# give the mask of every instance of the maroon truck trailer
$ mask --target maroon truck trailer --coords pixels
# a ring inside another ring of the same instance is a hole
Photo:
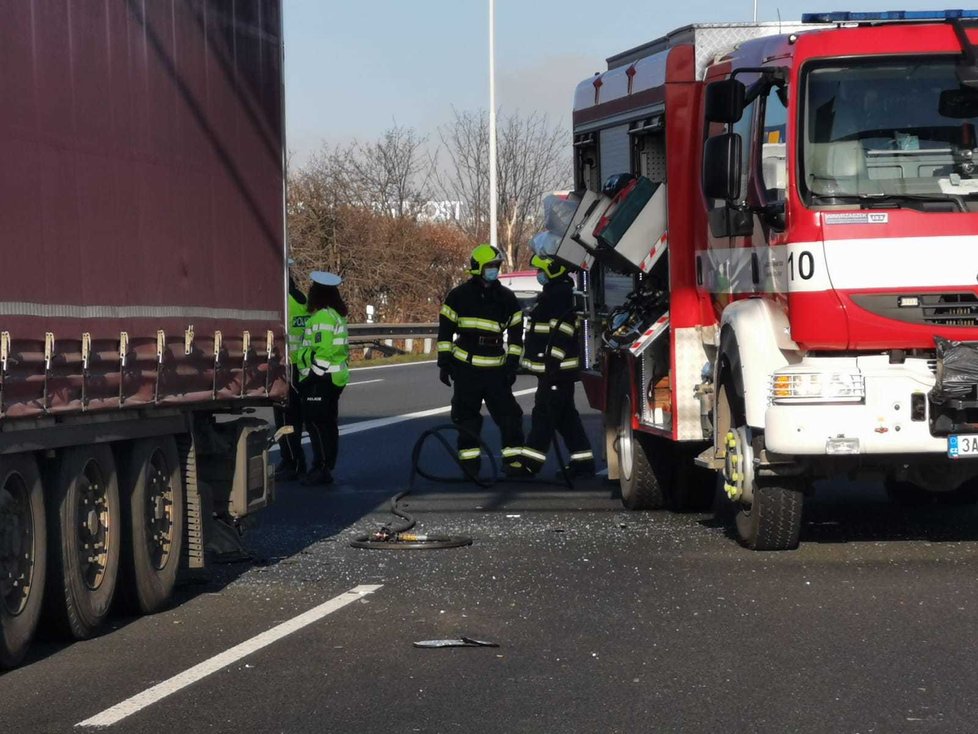
[[[274,488],[268,461],[269,427],[249,409],[283,400],[286,393],[282,25],[280,0],[107,0],[100,2],[25,0],[5,6],[0,43],[0,379],[0,668],[20,661],[40,619],[72,638],[86,638],[98,629],[116,596],[134,612],[151,613],[167,603],[180,568],[203,567],[205,535],[215,516],[236,520],[270,502]]]

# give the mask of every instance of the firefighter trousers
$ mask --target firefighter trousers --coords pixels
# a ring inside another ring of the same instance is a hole
[[[301,442],[303,430],[302,409],[302,400],[298,390],[300,377],[298,368],[293,365],[287,406],[274,406],[274,417],[276,429],[289,425],[293,427],[293,433],[282,437],[279,441],[280,453],[282,463],[294,468],[298,471],[304,472],[305,466],[305,457]]]
[[[503,464],[509,464],[519,460],[523,443],[522,410],[513,395],[507,371],[504,367],[480,368],[460,363],[452,367],[454,389],[451,407],[451,420],[460,429],[457,442],[458,458],[468,472],[476,476],[481,466],[481,449],[477,438],[481,433],[482,420],[481,409],[483,401],[501,433]]]
[[[594,472],[593,454],[579,414],[574,403],[575,383],[573,379],[559,379],[554,382],[540,377],[536,393],[530,432],[523,451],[523,463],[533,472],[539,471],[545,462],[555,431],[561,435],[569,453],[570,467],[587,472]]]
[[[338,401],[344,388],[334,385],[329,374],[322,377],[311,375],[301,384],[300,389],[302,395],[303,413],[313,452],[313,470],[322,469],[332,471],[336,463],[338,448]]]

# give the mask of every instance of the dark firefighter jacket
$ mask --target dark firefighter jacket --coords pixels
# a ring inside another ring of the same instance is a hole
[[[573,284],[569,277],[564,276],[546,283],[529,315],[525,348],[521,366],[533,374],[574,378],[580,365],[576,324],[577,316],[574,306]]]
[[[508,356],[514,368],[523,352],[523,315],[515,295],[507,288],[496,282],[485,287],[481,278],[473,277],[455,288],[449,293],[440,311],[438,337],[438,367],[449,367],[455,360],[477,367],[490,368],[503,366]],[[508,345],[504,345],[503,334],[507,337]]]

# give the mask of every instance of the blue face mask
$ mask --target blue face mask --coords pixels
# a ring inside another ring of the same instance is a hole
[[[545,272],[541,270],[542,271],[538,271],[536,276],[537,280],[541,285],[545,285],[549,282],[549,278]]]
[[[497,280],[499,276],[500,269],[497,267],[493,268],[484,268],[482,277],[488,282],[493,282]]]

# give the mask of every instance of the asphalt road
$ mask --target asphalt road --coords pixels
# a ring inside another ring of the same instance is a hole
[[[976,730],[975,617],[978,607],[978,510],[935,507],[911,510],[895,507],[874,485],[827,487],[808,505],[800,550],[786,553],[752,553],[740,548],[709,515],[624,512],[611,485],[597,478],[570,490],[557,484],[499,484],[485,491],[466,485],[420,483],[404,505],[419,518],[420,531],[470,535],[472,547],[438,551],[366,551],[349,547],[351,537],[389,519],[385,499],[407,485],[410,451],[420,431],[445,421],[443,413],[353,432],[356,423],[447,406],[449,391],[438,383],[432,364],[356,372],[340,403],[346,425],[335,487],[321,491],[288,484],[245,540],[259,562],[215,566],[206,581],[182,586],[172,609],[148,618],[118,618],[104,636],[80,644],[41,643],[23,667],[0,677],[0,722],[6,731],[79,732],[78,724],[249,640],[359,588],[377,587],[287,635],[226,664],[121,719],[108,731],[465,732],[960,732]],[[464,636],[499,643],[493,648],[415,649],[413,641]],[[448,461],[434,444],[422,457],[426,468],[448,472]],[[596,442],[600,417],[589,412],[585,423]],[[517,390],[533,386],[523,377]]]

